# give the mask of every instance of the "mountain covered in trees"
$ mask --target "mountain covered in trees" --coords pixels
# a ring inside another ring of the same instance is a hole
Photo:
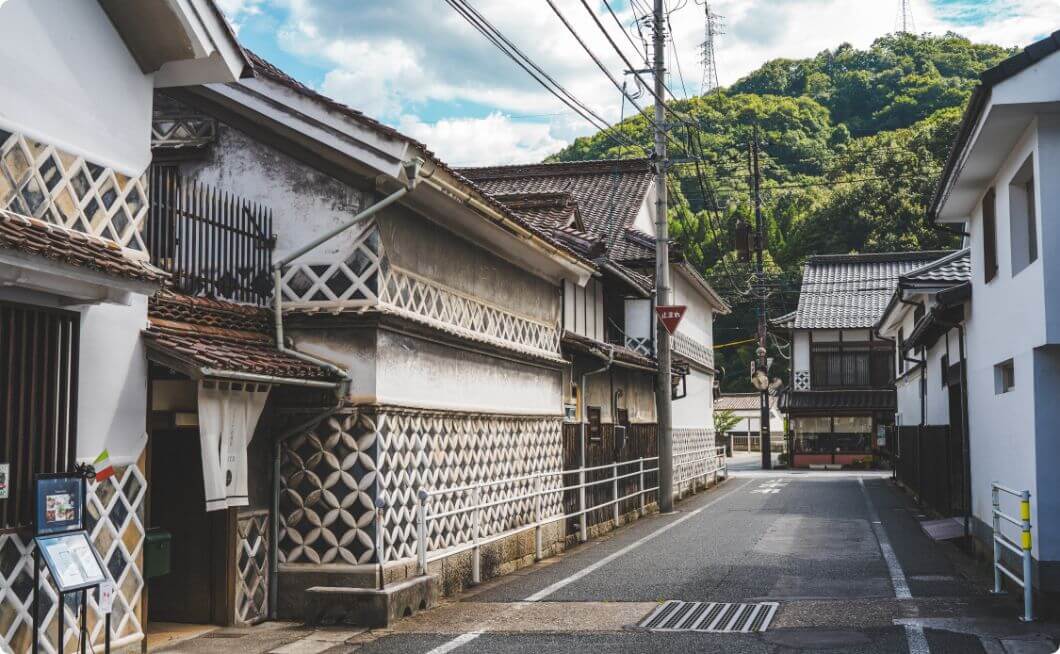
[[[958,237],[930,224],[924,217],[966,103],[980,73],[1015,53],[995,45],[977,44],[953,33],[942,36],[897,34],[880,38],[866,51],[845,44],[806,60],[773,59],[728,88],[710,94],[669,102],[671,131],[671,233],[686,255],[734,307],[734,314],[716,321],[716,345],[754,336],[757,298],[750,291],[752,266],[738,255],[737,236],[754,223],[748,146],[757,130],[760,147],[762,209],[765,221],[770,316],[776,317],[795,308],[803,260],[811,254],[939,249],[957,246]],[[550,159],[557,161],[643,157],[652,143],[651,95],[644,96],[641,112],[615,126],[627,139],[605,132],[579,139]],[[721,383],[725,391],[749,390],[748,367],[754,344],[718,350],[719,365],[727,369]],[[773,373],[785,377],[782,341],[776,340],[769,349],[781,364]],[[628,139],[640,147],[623,144]]]

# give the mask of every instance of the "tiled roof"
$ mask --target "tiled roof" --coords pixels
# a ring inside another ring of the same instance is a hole
[[[334,373],[323,367],[305,362],[278,350],[270,326],[268,310],[221,301],[186,296],[162,291],[149,301],[149,326],[143,333],[148,350],[163,355],[163,363],[176,361],[205,375],[205,371],[258,374],[291,379],[339,381]]]
[[[152,283],[161,283],[168,278],[168,274],[146,262],[128,255],[123,248],[114,242],[0,209],[0,247],[18,250],[42,256],[55,261],[129,279]]]
[[[785,393],[781,399],[780,406],[783,411],[804,410],[821,411],[842,410],[893,411],[897,408],[895,390],[845,390],[823,391],[795,391]]]
[[[643,258],[646,250],[642,243],[653,240],[646,234],[640,242],[626,242],[625,235],[636,219],[648,190],[653,182],[653,173],[647,159],[631,160],[608,160],[459,169],[459,172],[492,196],[535,193],[569,193],[579,205],[587,233],[596,236],[603,236],[614,243],[615,250],[611,258],[619,261]]]
[[[771,320],[770,323],[774,326],[781,329],[791,329],[794,325],[797,311],[793,311]]]
[[[293,78],[277,67],[251,51],[247,50],[247,55],[255,76],[271,80],[321,104],[388,137],[403,141],[422,151],[433,165],[445,171],[481,195],[484,202],[516,224],[528,230],[536,236],[568,254],[580,257],[578,252],[569,248],[566,244],[551,237],[550,233],[545,232],[512,211],[471,180],[443,161],[423,143],[411,138],[349,106],[317,92]]]
[[[622,345],[607,344],[585,336],[568,331],[564,331],[562,338],[562,344],[565,349],[581,353],[590,353],[593,349],[605,353],[613,349],[615,363],[619,365],[625,363],[654,370],[657,366],[655,360]]]
[[[822,255],[811,257],[806,265],[794,325],[794,329],[847,329],[872,327],[882,315],[898,283],[899,277],[949,253],[936,251],[921,252],[860,254],[856,255]]]
[[[740,393],[738,394],[723,394],[715,400],[714,407],[715,411],[735,411],[760,410],[760,393]],[[777,408],[778,398],[775,396],[769,396],[769,403],[771,408]]]
[[[581,223],[578,204],[570,193],[523,193],[493,196],[499,201],[525,220],[539,229],[552,229],[573,227],[577,229],[581,227]]]
[[[964,249],[947,255],[927,265],[902,275],[900,280],[903,285],[947,285],[971,281],[971,262],[969,249]]]

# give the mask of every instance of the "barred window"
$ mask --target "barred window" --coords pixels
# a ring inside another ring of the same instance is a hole
[[[0,458],[0,462],[10,464],[8,499],[0,499],[0,531],[27,527],[32,524],[32,485],[35,474],[68,471],[75,461],[76,445],[77,372],[79,319],[77,313],[0,302]]]

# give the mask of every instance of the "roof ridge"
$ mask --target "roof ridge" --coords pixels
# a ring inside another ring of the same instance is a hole
[[[949,254],[943,257],[933,261],[921,267],[900,276],[903,278],[911,278],[936,269],[970,254],[970,248],[964,248],[959,250],[953,251]]]
[[[456,171],[472,180],[499,179],[512,177],[549,176],[558,174],[573,175],[586,175],[607,174],[615,172],[638,172],[651,173],[649,165],[650,160],[645,157],[635,159],[602,159],[559,162],[544,162],[532,164],[517,164],[476,167],[458,167]]]
[[[925,251],[884,252],[876,253],[872,252],[864,253],[830,254],[819,254],[811,255],[807,260],[807,264],[834,262],[845,262],[850,263],[888,261],[905,261],[921,259],[934,259],[952,254],[953,250],[930,250]]]

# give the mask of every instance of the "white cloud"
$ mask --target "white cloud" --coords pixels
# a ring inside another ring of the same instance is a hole
[[[261,10],[261,4],[266,0],[216,0],[218,6],[238,33],[246,19],[259,15]]]
[[[286,17],[277,37],[281,48],[299,58],[327,68],[320,90],[383,121],[410,130],[444,155],[478,163],[508,159],[532,160],[551,152],[578,136],[596,130],[540,87],[441,0],[219,0],[235,21],[248,21],[264,4]],[[726,17],[725,33],[718,42],[717,56],[722,84],[730,84],[770,59],[808,57],[846,42],[862,48],[896,27],[898,0],[712,0],[713,9]],[[507,0],[474,0],[471,4],[564,87],[610,122],[633,111],[627,102],[623,110],[619,93],[544,3]],[[1023,46],[1040,35],[1041,26],[1060,25],[1060,4],[1054,0],[960,0],[941,7],[930,0],[913,0],[918,31],[958,31],[975,40]],[[678,62],[689,94],[699,93],[701,77],[698,46],[703,37],[702,7],[689,1],[670,18],[679,62],[670,60],[671,89],[681,94]],[[625,66],[578,0],[554,0],[609,70],[620,76]],[[597,0],[589,2],[634,65],[644,63]],[[478,115],[484,106],[497,112],[483,119],[463,117],[461,104],[474,104]],[[612,0],[612,6],[623,5],[619,18],[629,26],[633,18],[627,2]],[[492,150],[477,143],[483,136],[475,127],[488,128]],[[548,124],[519,116],[552,114]],[[968,18],[989,14],[985,25],[970,25]],[[638,104],[651,105],[647,93]],[[630,29],[630,37],[637,42],[637,31]],[[459,145],[457,138],[473,141]]]
[[[414,116],[403,116],[396,126],[405,134],[429,145],[443,160],[452,165],[465,166],[526,163],[539,161],[563,147],[567,142],[555,137],[547,123],[514,122],[509,116],[496,112],[484,118],[443,119],[431,124],[423,122]]]

